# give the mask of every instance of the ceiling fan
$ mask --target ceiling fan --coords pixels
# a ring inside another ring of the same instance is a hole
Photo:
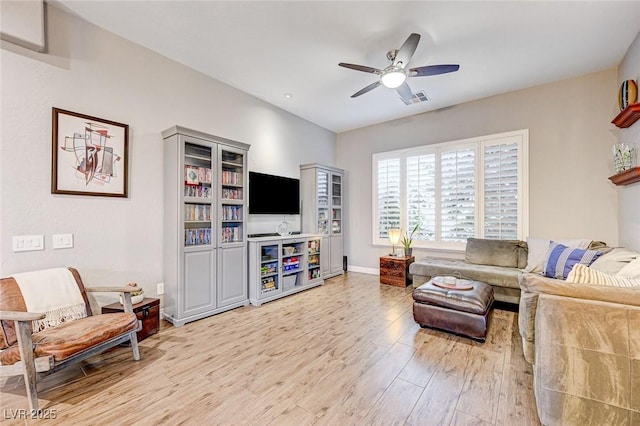
[[[365,87],[352,95],[351,99],[368,92],[381,85],[390,88],[395,89],[402,98],[407,102],[411,101],[413,94],[409,86],[405,80],[409,77],[417,77],[443,74],[457,71],[460,65],[452,65],[454,64],[425,66],[406,69],[417,47],[420,39],[420,35],[416,33],[412,33],[399,49],[393,49],[388,52],[386,56],[391,61],[391,65],[381,70],[376,68],[360,65],[345,63],[338,63],[339,66],[359,71],[375,74],[379,76],[379,80]]]

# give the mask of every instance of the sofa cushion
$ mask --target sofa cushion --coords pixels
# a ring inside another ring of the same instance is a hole
[[[588,267],[582,264],[576,264],[567,277],[567,282],[598,285],[605,285],[619,287],[640,287],[640,279],[634,279],[606,274]]]
[[[32,338],[35,349],[35,357],[53,356],[56,362],[59,362],[103,342],[136,330],[138,323],[135,313],[112,313],[93,316],[69,322],[32,334]],[[5,365],[13,364],[21,360],[18,345],[16,344],[0,352],[0,364]]]
[[[518,278],[521,272],[518,268],[473,264],[457,259],[431,258],[424,258],[411,264],[410,269],[410,274],[428,277],[443,275],[451,275],[457,272],[464,278],[484,282],[493,286],[504,287],[519,289]]]
[[[616,275],[617,274],[630,263],[636,259],[640,259],[640,253],[625,248],[617,247],[599,257],[590,267],[601,272],[612,275]]]
[[[638,258],[632,261],[621,269],[616,275],[622,277],[636,279],[640,279],[640,255]]]
[[[547,253],[552,240],[543,238],[527,237],[528,255],[527,264],[524,271],[527,272],[543,274],[544,265],[547,257]],[[565,239],[561,240],[553,240],[556,242],[571,247],[585,249],[589,248],[592,240],[584,239]]]
[[[524,244],[521,240],[496,240],[488,239],[468,238],[465,253],[465,261],[474,264],[519,268],[520,251]]]
[[[549,248],[544,268],[544,275],[551,278],[562,279],[566,279],[569,273],[574,266],[579,263],[588,266],[593,263],[603,252],[566,246],[565,245],[553,242]]]

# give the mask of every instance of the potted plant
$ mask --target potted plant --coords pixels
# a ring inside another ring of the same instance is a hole
[[[411,256],[412,254],[412,250],[411,246],[413,238],[413,237],[419,226],[419,224],[416,224],[410,234],[405,233],[402,238],[401,242],[404,247],[405,256]]]

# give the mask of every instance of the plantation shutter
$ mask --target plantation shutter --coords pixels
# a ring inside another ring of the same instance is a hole
[[[382,159],[377,162],[377,212],[378,224],[377,228],[379,238],[388,239],[387,229],[400,227],[400,158],[391,158],[389,159]]]
[[[407,210],[406,227],[407,233],[411,233],[415,226],[419,224],[419,228],[414,235],[415,240],[421,240],[434,241],[436,237],[436,181],[435,154],[429,154],[416,156],[408,157],[406,170]]]
[[[475,148],[468,148],[442,152],[440,161],[441,165],[441,241],[464,242],[469,237],[475,237]]]
[[[518,154],[519,148],[517,142],[485,146],[484,151],[484,238],[501,239],[518,239]]]

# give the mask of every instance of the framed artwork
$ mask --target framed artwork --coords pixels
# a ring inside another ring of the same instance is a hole
[[[54,107],[52,111],[53,115],[52,134],[52,184],[51,193],[62,194],[119,197],[128,197],[128,125],[60,109]]]

